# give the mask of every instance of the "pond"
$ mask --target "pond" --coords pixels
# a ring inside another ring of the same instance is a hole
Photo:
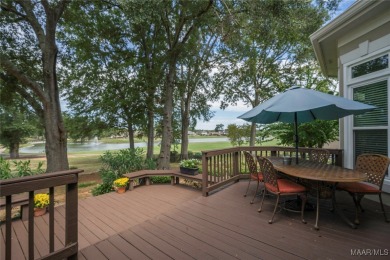
[[[93,142],[79,143],[68,143],[68,152],[95,151],[117,150],[121,149],[125,149],[129,148],[129,143],[101,143],[97,141],[91,141]],[[20,153],[45,153],[45,143],[35,143],[30,146],[26,147],[20,149]],[[205,142],[203,143],[218,142],[227,142],[229,138],[223,137],[217,138],[197,138],[189,139],[189,143],[198,143]],[[146,142],[141,142],[139,143],[135,143],[135,147],[145,147],[147,146]],[[155,145],[159,145],[159,142],[156,142]]]

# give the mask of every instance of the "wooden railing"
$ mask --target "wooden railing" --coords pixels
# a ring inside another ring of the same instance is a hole
[[[202,151],[202,192],[203,196],[208,196],[209,192],[217,189],[224,185],[234,181],[237,181],[242,178],[248,178],[248,171],[243,154],[243,151],[247,151],[252,152],[252,154],[266,157],[269,156],[288,156],[295,157],[295,148],[291,147],[278,147],[280,146],[268,147],[257,146],[255,147],[236,147],[218,150]],[[327,149],[330,153],[330,163],[335,165],[342,166],[342,149]],[[299,148],[298,152],[301,158],[305,158],[313,148]]]
[[[44,189],[49,189],[50,202],[49,209],[49,254],[40,259],[77,259],[78,245],[78,192],[77,188],[78,180],[78,174],[84,170],[71,170],[64,171],[12,179],[4,180],[0,180],[0,196],[5,198],[6,202],[5,257],[7,260],[11,259],[12,225],[12,218],[11,214],[12,202],[12,196],[21,193],[28,192],[29,206],[28,215],[28,255],[28,259],[34,259],[34,191]],[[54,251],[55,246],[54,243],[55,238],[54,229],[54,187],[65,185],[66,198],[65,213],[65,243],[64,247],[58,250]]]

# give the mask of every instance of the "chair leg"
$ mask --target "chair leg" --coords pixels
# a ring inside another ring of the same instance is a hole
[[[354,223],[357,225],[359,225],[360,224],[359,219],[359,210],[360,206],[359,208],[358,195],[356,194],[350,193],[353,199],[355,206],[355,219]]]
[[[305,219],[304,218],[304,211],[307,200],[307,196],[305,195],[301,195],[302,202],[301,213],[301,219],[304,224],[306,224],[307,223]],[[318,208],[318,203],[317,206]]]
[[[357,200],[359,208],[361,212],[364,212],[364,210],[361,204],[361,201],[364,196],[364,193],[363,195],[359,194],[357,194]]]
[[[387,218],[385,209],[384,208],[382,198],[381,193],[377,194],[379,195],[380,202],[382,211],[384,215],[385,219],[385,222],[390,222],[390,220]]]
[[[258,212],[261,212],[262,210],[262,208],[265,196],[266,191],[267,190],[263,189],[263,194],[261,202],[260,207],[258,210]]]
[[[280,194],[279,195],[278,193],[276,202],[272,217],[268,222],[270,224],[274,223],[273,222],[274,216],[276,212],[279,202]]]
[[[257,181],[257,185],[256,190],[253,197],[251,202],[249,203],[252,204],[254,203],[254,200],[256,196],[258,191],[259,185],[259,183],[261,182]]]
[[[248,184],[246,191],[246,194],[245,192],[244,197],[246,197],[249,189],[250,185],[252,179],[251,176],[250,176]]]

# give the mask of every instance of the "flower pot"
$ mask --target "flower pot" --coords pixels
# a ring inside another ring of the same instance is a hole
[[[47,207],[43,207],[45,208],[34,208],[34,216],[36,217],[41,216],[45,214],[47,210]]]
[[[196,169],[192,168],[180,167],[180,173],[191,175],[195,175],[199,173],[198,172],[199,168],[194,168]]]
[[[126,187],[116,187],[116,192],[120,194],[121,194],[126,192]]]

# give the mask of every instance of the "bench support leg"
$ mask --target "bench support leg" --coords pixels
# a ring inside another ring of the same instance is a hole
[[[145,184],[146,186],[150,185],[150,178],[149,177],[145,177]]]
[[[134,190],[134,180],[130,179],[129,182],[129,189],[130,191]]]

